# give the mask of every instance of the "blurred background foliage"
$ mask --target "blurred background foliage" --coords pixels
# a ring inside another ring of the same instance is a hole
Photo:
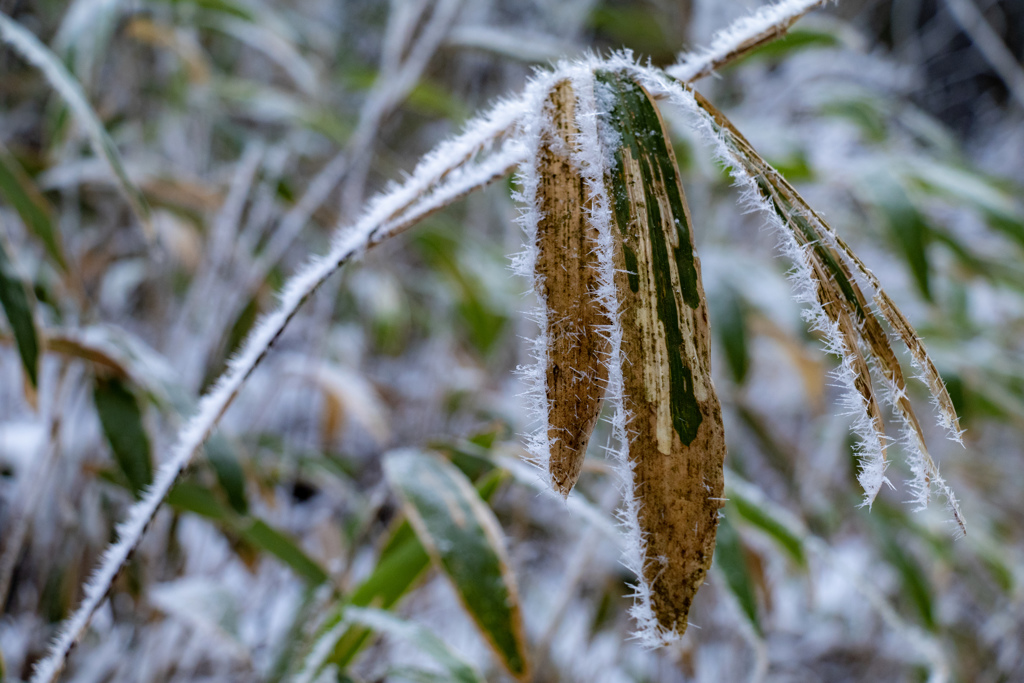
[[[524,419],[515,367],[526,360],[528,284],[511,277],[507,257],[521,248],[508,181],[466,199],[365,255],[308,302],[206,444],[205,455],[177,486],[69,664],[68,681],[504,680],[521,645],[538,681],[1008,681],[1024,679],[1024,498],[1024,91],[1021,87],[1024,5],[1016,0],[850,0],[805,18],[785,37],[697,85],[851,242],[925,338],[963,418],[966,451],[932,436],[933,452],[962,501],[970,534],[955,543],[941,505],[915,515],[901,489],[884,490],[871,511],[860,507],[849,433],[818,340],[805,331],[772,236],[742,206],[723,171],[676,113],[666,109],[695,222],[717,345],[714,366],[729,439],[728,496],[712,577],[697,597],[688,634],[677,647],[648,653],[629,641],[629,578],[618,563],[615,483],[603,458],[606,428],[599,426],[583,477],[568,504],[539,493],[537,478],[520,464]],[[331,227],[354,219],[363,201],[497,96],[519,91],[532,69],[559,57],[625,46],[661,65],[758,5],[754,2],[630,0],[478,1],[1,0],[0,11],[39,38],[78,82],[144,201],[135,201],[55,84],[11,48],[0,48],[0,467],[0,678],[26,680],[131,501],[147,484],[185,416],[306,254],[324,251]],[[498,519],[502,535],[470,538],[483,575],[445,562],[448,538],[407,463],[448,481],[475,516]],[[524,629],[487,608],[487,566],[515,574]],[[1014,63],[999,62],[962,11],[974,6]],[[386,453],[401,447],[434,451],[437,456]],[[331,646],[315,662],[315,642]]]

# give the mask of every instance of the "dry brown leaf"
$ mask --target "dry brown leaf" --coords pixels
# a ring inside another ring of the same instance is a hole
[[[549,473],[555,489],[566,497],[578,480],[589,440],[599,416],[607,377],[608,342],[600,331],[608,322],[595,296],[598,285],[597,259],[595,254],[596,230],[587,220],[590,205],[582,176],[570,157],[578,131],[576,126],[575,97],[570,81],[561,81],[552,90],[546,104],[549,114],[545,119],[549,124],[542,133],[537,163],[538,183],[537,201],[541,216],[537,226],[537,255],[535,268],[547,314],[547,360],[545,373],[548,408]]]

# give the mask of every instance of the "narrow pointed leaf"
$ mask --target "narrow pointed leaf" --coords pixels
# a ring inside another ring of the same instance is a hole
[[[604,88],[614,105],[606,119],[621,141],[607,180],[612,201],[616,299],[621,312],[623,389],[626,405],[631,414],[629,454],[639,506],[640,527],[645,538],[643,579],[650,588],[653,613],[664,632],[684,633],[691,603],[711,564],[724,482],[725,439],[720,406],[711,380],[708,314],[692,232],[692,225],[672,147],[659,113],[645,89],[620,73],[598,71],[596,88]]]
[[[536,171],[540,182],[537,193],[538,211],[536,273],[540,296],[546,309],[546,353],[545,382],[548,406],[549,472],[554,489],[566,497],[578,480],[589,440],[599,416],[607,377],[608,342],[598,328],[608,324],[595,295],[598,285],[596,230],[587,218],[591,209],[583,179],[570,154],[579,133],[576,123],[575,100],[570,81],[561,81],[553,89],[544,107],[550,124],[543,130]]]
[[[329,577],[322,567],[301,550],[295,542],[281,532],[258,519],[250,518],[240,524],[239,531],[241,537],[261,549],[273,555],[280,560],[308,582],[313,585],[318,585],[327,581]]]
[[[250,546],[274,556],[313,586],[326,582],[329,577],[326,571],[291,539],[262,520],[248,515],[240,515],[224,504],[207,488],[188,482],[179,482],[169,493],[166,499],[169,505],[180,511],[193,513],[210,520],[239,537]]]
[[[35,324],[31,294],[18,273],[9,255],[4,239],[0,236],[0,302],[13,332],[26,377],[33,388],[38,386],[39,361],[41,348],[40,337]]]
[[[59,234],[54,227],[52,207],[35,185],[33,181],[6,147],[0,144],[0,195],[15,209],[30,232],[39,239],[54,262],[62,269],[67,268]]]
[[[724,517],[719,521],[715,561],[725,576],[727,585],[736,598],[741,608],[756,630],[760,631],[759,614],[754,585],[747,562],[741,538],[735,527],[728,521],[728,517]]]
[[[245,487],[245,474],[230,442],[224,435],[214,433],[207,441],[204,447],[207,458],[213,468],[219,484],[234,511],[243,515],[248,514],[248,502]]]
[[[381,550],[377,565],[371,573],[344,601],[347,606],[373,606],[383,609],[390,609],[414,587],[430,563],[430,558],[407,520],[403,520],[395,528]],[[369,640],[372,630],[364,626],[353,625],[349,629],[339,632],[330,656],[326,661],[344,670],[361,650]],[[489,501],[507,475],[503,470],[494,470],[489,475],[485,475],[475,487],[481,499]],[[340,611],[327,621],[329,625],[341,618]]]
[[[437,456],[412,450],[389,453],[384,462],[385,475],[402,500],[404,509],[416,534],[433,561],[452,582],[463,604],[510,673],[518,679],[525,680],[530,676],[525,637],[515,584],[497,520],[479,496],[468,479],[451,464]]]
[[[94,400],[103,429],[118,465],[136,496],[141,495],[142,491],[152,482],[153,476],[150,442],[142,420],[142,410],[135,395],[122,380],[114,378],[106,379],[96,378],[94,385]]]
[[[807,558],[802,538],[785,524],[779,520],[769,511],[755,501],[747,498],[732,489],[728,491],[729,502],[726,515],[733,511],[746,522],[759,529],[773,539],[780,547],[786,551],[799,566],[807,567]]]

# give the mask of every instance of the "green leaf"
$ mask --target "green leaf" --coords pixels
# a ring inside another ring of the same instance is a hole
[[[38,386],[39,359],[40,353],[40,341],[33,314],[32,298],[27,287],[17,272],[9,256],[4,240],[0,236],[0,302],[13,332],[22,363],[29,381],[34,388]]]
[[[219,484],[234,511],[245,516],[248,512],[248,503],[245,487],[245,474],[234,451],[232,444],[228,439],[219,433],[215,433],[205,442],[204,449],[208,460],[213,468]]]
[[[376,567],[369,577],[348,596],[346,603],[352,606],[374,606],[384,609],[390,609],[413,587],[429,565],[430,559],[408,521],[404,520],[396,526],[383,547]],[[351,662],[368,640],[372,632],[364,627],[354,627],[347,630],[338,640],[328,661],[344,669]],[[489,501],[507,475],[503,470],[494,470],[479,481],[477,490],[482,500]],[[328,623],[334,623],[341,617],[339,612]]]
[[[928,578],[923,568],[911,554],[905,551],[901,544],[886,530],[884,544],[886,557],[895,568],[900,576],[903,584],[903,591],[916,608],[923,624],[931,631],[936,631],[938,627],[935,616],[933,600],[934,591]]]
[[[749,369],[750,362],[745,302],[733,287],[725,285],[708,307],[713,319],[715,331],[725,352],[725,357],[734,381],[738,384],[742,384]]]
[[[53,88],[65,101],[90,139],[95,152],[106,160],[114,174],[117,184],[141,223],[146,237],[151,240],[155,238],[148,204],[142,192],[129,177],[116,147],[87,98],[80,84],[55,54],[34,35],[20,24],[4,14],[0,12],[0,40],[7,43],[28,62],[40,70]]]
[[[991,225],[1019,243],[1024,245],[1024,210],[1018,198],[1002,188],[978,171],[946,164],[931,162],[915,165],[911,171],[921,188],[930,193],[947,199],[952,198],[973,206],[984,214]]]
[[[791,28],[786,34],[759,47],[738,63],[748,60],[763,58],[779,59],[790,54],[810,48],[831,47],[838,45],[840,40],[834,33],[824,30],[809,28]]]
[[[748,523],[761,530],[775,541],[802,567],[807,567],[807,559],[802,539],[763,507],[738,493],[734,488],[730,487],[728,491],[729,501],[727,505],[727,510],[733,510]]]
[[[289,538],[259,519],[249,518],[238,529],[241,537],[255,546],[273,555],[294,570],[296,574],[305,579],[312,584],[320,584],[326,582],[330,576]]]
[[[305,553],[298,545],[284,534],[255,517],[239,515],[221,503],[213,493],[199,485],[187,482],[179,482],[171,490],[166,498],[167,503],[178,510],[194,513],[218,523],[221,527],[235,534],[248,544],[276,557],[312,585],[320,585],[330,578],[325,570]]]
[[[452,582],[461,600],[510,673],[523,680],[529,676],[525,638],[514,579],[509,566],[499,524],[465,476],[450,463],[434,455],[412,450],[395,451],[384,458],[384,469],[387,479],[399,495],[414,530],[433,561]]]
[[[858,127],[868,141],[877,143],[885,140],[888,135],[888,126],[885,113],[878,102],[871,98],[866,97],[851,97],[844,99],[838,99],[827,103],[821,107],[821,114],[846,119]]]
[[[714,561],[722,571],[729,587],[739,602],[740,606],[755,628],[760,634],[761,628],[759,623],[758,608],[753,581],[749,571],[742,542],[736,528],[732,525],[727,516],[723,516],[719,521]]]
[[[189,512],[214,521],[230,525],[233,519],[230,510],[224,507],[210,491],[200,485],[180,480],[169,492],[165,499],[168,505],[180,511]]]
[[[118,465],[125,476],[136,497],[152,482],[153,472],[149,439],[143,424],[142,411],[136,397],[121,380],[116,378],[104,379],[97,377],[94,383],[94,400],[101,423]]]
[[[894,175],[883,172],[873,172],[865,178],[864,184],[871,202],[880,210],[884,217],[896,244],[909,266],[919,290],[926,300],[932,301],[930,285],[930,268],[927,255],[927,247],[930,236],[930,230],[924,218],[908,197],[900,182]]]
[[[493,349],[507,326],[508,319],[501,308],[492,301],[485,284],[466,265],[469,259],[480,259],[483,254],[469,252],[454,235],[441,230],[419,232],[414,240],[421,253],[431,266],[445,277],[456,300],[455,310],[471,344],[485,356]]]
[[[26,226],[43,244],[53,261],[62,269],[67,270],[59,233],[55,230],[52,219],[54,210],[16,159],[3,144],[0,144],[0,193],[17,212]]]

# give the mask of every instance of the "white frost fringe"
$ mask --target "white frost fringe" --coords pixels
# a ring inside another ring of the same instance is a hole
[[[681,54],[675,65],[668,67],[665,71],[675,78],[687,82],[710,72],[714,66],[739,49],[746,43],[763,34],[776,33],[780,34],[797,18],[817,7],[826,4],[829,0],[783,0],[777,4],[762,6],[753,14],[740,18],[724,29],[715,34],[710,45],[697,51]]]
[[[551,75],[532,82],[527,106],[529,111],[521,118],[519,134],[528,154],[517,170],[515,181],[519,188],[512,197],[519,205],[519,215],[516,220],[524,232],[524,250],[513,256],[512,270],[530,282],[539,303],[527,312],[527,316],[537,324],[540,330],[535,338],[528,340],[528,352],[534,363],[517,366],[517,371],[527,387],[523,394],[532,430],[524,436],[526,448],[547,490],[553,490],[549,467],[551,442],[549,438],[550,426],[549,417],[551,407],[547,396],[546,373],[549,343],[547,335],[547,303],[545,299],[543,278],[536,273],[536,263],[539,253],[537,227],[543,216],[538,203],[537,194],[540,182],[537,166],[537,160],[544,130],[551,125],[547,104],[548,90],[557,82]]]
[[[131,507],[126,520],[117,526],[118,541],[105,551],[99,566],[85,587],[83,600],[76,611],[63,625],[47,656],[37,664],[31,682],[46,683],[56,679],[71,648],[81,639],[94,612],[102,603],[113,581],[142,536],[172,486],[264,356],[302,304],[331,274],[352,258],[359,257],[368,246],[509,171],[527,155],[525,149],[514,139],[475,164],[472,159],[517,122],[524,108],[523,97],[502,102],[486,114],[472,121],[461,135],[443,143],[423,159],[409,178],[377,197],[354,226],[337,230],[329,254],[313,259],[285,284],[278,308],[261,320],[213,388],[200,400],[198,410],[181,431],[168,460],[162,464],[143,498]]]

